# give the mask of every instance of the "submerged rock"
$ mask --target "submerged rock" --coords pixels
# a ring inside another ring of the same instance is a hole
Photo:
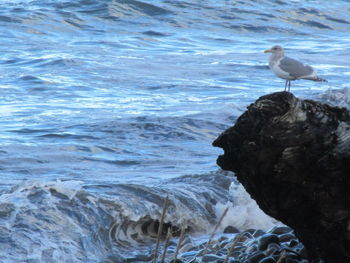
[[[223,169],[235,172],[238,179],[257,202],[261,209],[271,216],[281,221],[294,229],[297,236],[307,248],[310,258],[316,260],[321,258],[327,262],[338,263],[350,262],[350,119],[349,112],[344,108],[333,107],[315,101],[298,99],[288,92],[279,92],[261,97],[254,103],[249,106],[247,111],[238,119],[235,125],[224,132],[214,141],[213,145],[224,149],[224,154],[218,157],[217,163]]]
[[[266,249],[270,243],[279,243],[279,237],[277,235],[271,234],[265,234],[259,238],[259,250],[266,250]]]
[[[259,263],[263,262],[267,263],[271,262],[276,263],[280,258],[284,258],[278,263],[284,263],[293,262],[296,260],[300,263],[310,263],[302,253],[298,253],[304,248],[303,244],[298,241],[297,237],[293,235],[293,231],[289,228],[283,227],[275,227],[266,232],[258,229],[248,229],[238,233],[228,234],[226,233],[216,234],[207,247],[207,240],[203,246],[202,239],[194,241],[189,235],[188,238],[190,246],[182,246],[177,257],[177,262],[190,263],[201,263],[205,262],[216,263]],[[151,253],[144,256],[133,256],[124,260],[123,262],[149,262],[153,259],[148,256],[153,254]],[[175,250],[175,248],[168,247],[166,251],[165,262],[173,262]],[[293,236],[293,240],[296,244],[292,247],[289,246],[289,241],[285,242],[280,241],[281,237],[287,233]],[[161,262],[160,254],[157,262]],[[164,249],[161,249],[163,254]]]
[[[238,233],[239,231],[236,227],[232,226],[228,226],[224,229],[224,233]]]

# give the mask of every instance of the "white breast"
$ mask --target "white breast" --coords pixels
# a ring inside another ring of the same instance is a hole
[[[295,78],[289,75],[290,74],[284,71],[279,67],[280,61],[283,57],[279,58],[281,59],[275,60],[271,60],[270,58],[269,65],[269,66],[273,73],[277,76],[283,79],[294,80]]]

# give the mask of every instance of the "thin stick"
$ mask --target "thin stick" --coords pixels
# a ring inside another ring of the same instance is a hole
[[[240,243],[240,241],[242,234],[243,233],[241,233],[237,235],[234,241],[229,249],[225,259],[223,263],[227,263],[229,257],[232,251],[237,244],[239,241]]]
[[[284,258],[285,258],[286,251],[283,251],[280,256],[277,262],[277,263],[281,263]]]
[[[177,259],[177,256],[182,244],[183,238],[184,240],[185,227],[182,227],[180,235],[176,249],[176,252],[175,253],[173,262],[176,263]]]
[[[228,207],[226,207],[226,208],[221,216],[214,229],[205,247],[205,248],[203,253],[204,255],[207,250],[215,234],[221,223],[223,219],[227,213],[228,211]]]
[[[156,263],[158,256],[159,247],[161,236],[163,229],[163,225],[166,212],[166,211],[168,207],[169,200],[168,195],[166,195],[163,206],[163,210],[161,216],[159,226],[158,228],[157,239],[155,251],[154,257],[152,262],[155,263]]]
[[[161,260],[161,263],[164,263],[166,255],[168,244],[170,239],[172,235],[171,228],[168,228],[168,230],[166,238],[164,245],[163,252]]]

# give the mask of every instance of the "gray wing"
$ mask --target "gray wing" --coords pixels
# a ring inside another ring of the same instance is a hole
[[[280,64],[279,65],[282,70],[289,73],[290,75],[291,76],[297,78],[304,77],[310,75],[314,72],[314,69],[312,67],[302,63],[294,59],[288,57],[284,57],[280,62]]]

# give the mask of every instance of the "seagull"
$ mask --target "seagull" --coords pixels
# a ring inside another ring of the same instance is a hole
[[[284,56],[284,50],[280,45],[276,45],[269,49],[264,51],[264,53],[272,53],[269,59],[269,66],[273,73],[277,76],[281,78],[286,80],[285,85],[285,91],[290,92],[291,80],[303,79],[307,80],[318,81],[326,82],[328,81],[317,76],[315,69],[310,66],[292,58]]]

